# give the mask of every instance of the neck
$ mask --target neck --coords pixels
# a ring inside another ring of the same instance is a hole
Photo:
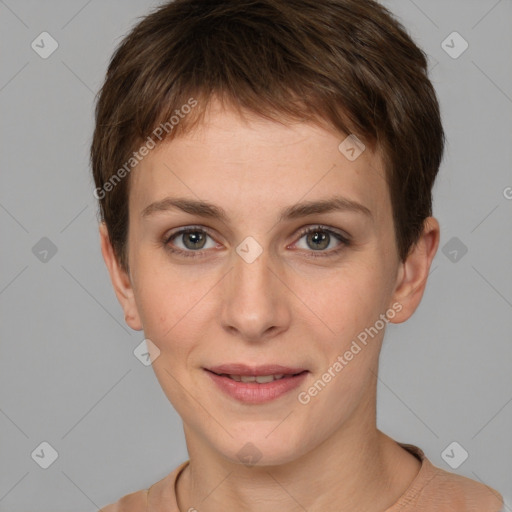
[[[245,510],[249,512],[262,512],[270,510],[306,510],[310,512],[319,512],[335,508],[339,512],[362,510],[369,512],[384,510],[394,504],[418,473],[421,464],[416,458],[375,427],[375,400],[365,405],[359,413],[355,411],[347,422],[334,432],[322,443],[295,460],[279,465],[257,466],[248,467],[228,460],[203,443],[185,427],[190,463],[180,476],[176,486],[179,509],[185,511],[197,509],[203,512],[216,512],[220,510]]]

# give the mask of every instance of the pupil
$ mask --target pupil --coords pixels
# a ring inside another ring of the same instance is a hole
[[[321,246],[311,247],[315,250],[321,249],[325,249],[328,245],[329,239],[329,235],[324,232],[316,231],[315,231],[308,236],[308,243],[310,241],[309,240],[313,240],[314,244],[319,244],[320,242]],[[326,244],[325,241],[326,241],[328,242]],[[323,241],[324,243],[322,244]]]
[[[189,232],[191,233],[187,233],[184,239],[184,243],[187,248],[193,248],[191,249],[201,248],[204,244],[204,234],[199,232]],[[203,244],[200,243],[203,242]]]

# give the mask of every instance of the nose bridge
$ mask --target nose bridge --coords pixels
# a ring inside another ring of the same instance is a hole
[[[233,256],[233,263],[234,267],[226,283],[222,313],[222,321],[224,328],[237,332],[242,337],[249,340],[260,340],[271,332],[280,331],[286,325],[288,318],[286,302],[282,299],[283,285],[276,276],[272,266],[268,251],[256,246],[253,240],[246,240],[239,245],[236,252]]]

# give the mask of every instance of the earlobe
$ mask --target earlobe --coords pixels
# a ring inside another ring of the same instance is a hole
[[[107,228],[104,222],[99,225],[101,251],[111,279],[112,284],[118,300],[124,312],[125,320],[128,326],[135,330],[142,330],[142,325],[135,301],[133,289],[129,275],[120,265],[116,256],[109,237]]]
[[[397,302],[401,304],[402,308],[390,321],[393,323],[401,323],[410,318],[421,302],[426,285],[432,261],[437,251],[439,244],[440,230],[438,221],[433,217],[428,217],[425,221],[422,235],[409,254],[405,262],[401,263],[398,274],[395,291],[393,295],[392,303]]]

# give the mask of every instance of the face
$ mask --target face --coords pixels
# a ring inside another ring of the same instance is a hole
[[[421,297],[421,281],[434,253],[427,251],[408,267],[398,261],[391,205],[380,156],[367,148],[352,162],[337,148],[346,136],[311,124],[284,125],[254,117],[243,120],[235,113],[213,104],[204,123],[196,130],[157,147],[132,171],[129,205],[130,221],[128,243],[129,276],[117,268],[104,238],[104,253],[128,323],[135,329],[142,329],[153,345],[153,367],[162,389],[182,418],[188,441],[239,463],[248,452],[265,464],[283,464],[294,460],[352,425],[360,425],[370,418],[380,346],[387,322],[403,322],[414,310]],[[284,374],[284,378],[268,382],[239,382],[239,375]],[[234,378],[215,374],[230,373]]]

